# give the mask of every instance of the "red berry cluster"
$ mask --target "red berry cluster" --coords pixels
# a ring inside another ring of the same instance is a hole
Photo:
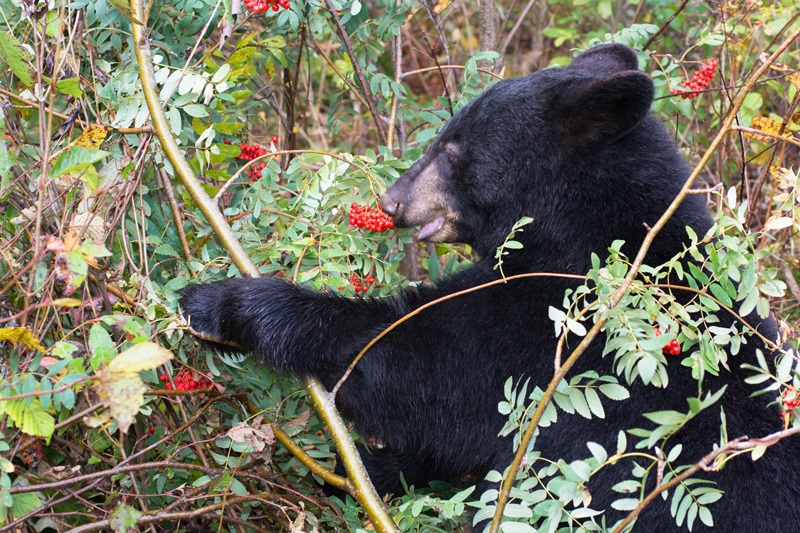
[[[349,216],[351,225],[373,231],[380,232],[394,228],[391,218],[383,212],[380,206],[373,210],[370,206],[366,205],[362,207],[353,202]]]
[[[239,147],[241,151],[237,158],[237,159],[252,160],[268,153],[264,148],[258,145],[254,145],[240,144]],[[265,161],[249,167],[248,176],[251,180],[258,180],[261,176],[260,171],[266,167]],[[277,144],[279,140],[277,136],[274,136],[270,139],[273,145]],[[224,144],[231,144],[230,141],[225,140]]]
[[[672,339],[667,345],[662,348],[662,352],[666,355],[678,355],[681,353],[681,349],[680,344],[677,339]],[[662,333],[659,327],[655,327],[655,335],[659,337]]]
[[[789,410],[794,409],[800,407],[800,394],[798,394],[798,390],[793,386],[789,386],[783,393],[781,398],[785,409],[782,413],[782,416],[787,419],[793,415]]]
[[[708,87],[710,80],[714,78],[717,70],[718,63],[718,59],[712,59],[708,64],[698,71],[694,73],[692,80],[687,80],[681,85],[694,91],[702,90]],[[677,95],[681,95],[682,99],[690,99],[699,96],[699,92],[687,92],[677,89],[670,89],[670,94]]]
[[[280,8],[287,9],[291,6],[289,0],[245,0],[245,6],[255,13],[266,11],[270,8],[270,3],[273,11],[278,11]]]
[[[369,285],[372,285],[375,281],[373,277],[369,275],[362,279],[357,276],[358,275],[353,274],[350,279],[350,284],[354,286],[354,289],[357,294],[360,291],[367,292]],[[343,290],[346,288],[345,287],[338,287],[339,290]]]
[[[211,387],[214,383],[210,380],[204,377],[200,377],[200,381],[194,380],[189,371],[184,371],[178,373],[174,379],[175,385],[175,390],[188,390],[203,389]],[[166,382],[165,386],[166,390],[172,390],[172,384],[168,382],[168,377],[166,373],[159,376],[159,381]]]

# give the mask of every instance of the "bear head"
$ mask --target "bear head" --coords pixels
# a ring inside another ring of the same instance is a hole
[[[635,244],[642,241],[646,232],[680,190],[688,170],[664,127],[649,113],[655,90],[650,76],[637,70],[638,58],[632,49],[618,44],[603,44],[582,53],[567,67],[541,70],[531,75],[498,82],[456,113],[436,138],[428,152],[396,181],[382,196],[380,205],[398,227],[420,226],[418,239],[433,242],[461,242],[472,245],[481,257],[494,256],[494,250],[503,243],[515,222],[525,216],[535,219],[531,226],[514,238],[540,250],[546,248],[551,256],[567,257],[567,262],[587,264],[591,251],[604,251],[611,243],[606,241],[609,234]],[[682,220],[681,231],[691,221]]]

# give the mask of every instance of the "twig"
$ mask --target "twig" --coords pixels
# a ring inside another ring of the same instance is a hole
[[[502,59],[508,46],[514,35],[520,26],[530,10],[536,2],[536,0],[530,0],[520,15],[517,21],[510,31],[503,44],[499,52]]]
[[[385,126],[377,109],[369,85],[366,83],[361,66],[357,57],[352,48],[349,37],[346,30],[342,24],[337,11],[331,0],[325,0],[326,6],[334,21],[339,34],[340,39],[344,45],[348,54],[351,59],[351,63],[361,86],[366,103],[375,123],[381,144],[386,145],[387,140]]]
[[[83,121],[79,119],[75,121],[83,128],[94,127],[104,128],[111,132],[125,135],[134,134],[151,134],[156,131],[150,126],[145,126],[137,128],[113,128],[103,124]],[[31,106],[35,107],[39,104],[23,98],[15,94],[0,87],[0,94],[4,94]],[[65,119],[69,118],[69,115],[52,110],[48,112],[59,118]]]
[[[665,21],[655,34],[651,36],[642,49],[647,50],[652,43],[668,26],[675,18],[684,9],[687,4],[689,0],[683,0],[682,4],[678,8],[672,15],[669,19]]]
[[[443,69],[464,69],[467,67],[460,65],[442,65],[440,66],[432,67],[428,67],[411,71],[405,72],[403,73],[402,78],[412,75],[434,70]],[[501,81],[505,78],[494,73],[490,70],[478,67],[477,71],[487,74]]]
[[[682,473],[665,484],[657,487],[644,498],[639,504],[616,528],[612,533],[621,533],[630,522],[638,516],[644,508],[663,492],[672,488],[700,470],[709,471],[714,469],[713,463],[717,457],[732,450],[745,450],[760,446],[769,446],[773,445],[782,439],[800,432],[800,427],[795,427],[774,433],[762,438],[750,439],[745,436],[732,440],[708,454],[692,467]]]
[[[338,381],[331,391],[331,396],[335,397],[340,387],[348,377],[358,362],[371,347],[387,334],[404,322],[428,308],[450,299],[483,289],[494,285],[507,283],[508,281],[525,278],[540,277],[553,277],[577,279],[584,280],[585,276],[568,274],[550,273],[527,273],[502,278],[444,296],[423,305],[406,314],[386,328],[369,342],[358,354],[350,364],[343,375]]]

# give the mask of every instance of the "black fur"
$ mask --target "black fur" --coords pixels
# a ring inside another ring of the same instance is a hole
[[[648,76],[637,72],[634,52],[620,45],[602,45],[580,55],[571,65],[497,83],[452,118],[429,151],[382,199],[399,225],[428,221],[403,219],[416,177],[434,170],[443,199],[423,209],[433,217],[444,211],[453,216],[454,233],[446,239],[470,243],[484,259],[434,288],[414,288],[385,299],[350,299],[316,292],[275,279],[238,279],[188,287],[181,301],[195,329],[238,344],[285,370],[316,376],[330,389],[365,343],[406,313],[433,299],[498,278],[493,254],[517,220],[526,215],[535,220],[515,237],[525,248],[513,251],[504,262],[505,275],[527,272],[586,273],[592,252],[604,258],[613,239],[625,239],[624,252],[634,256],[645,235],[645,223],[652,226],[678,193],[689,172],[668,133],[648,111],[654,90]],[[337,405],[363,435],[386,442],[386,448],[360,451],[378,492],[401,493],[400,471],[410,485],[422,486],[435,479],[456,480],[472,474],[480,481],[489,469],[504,470],[513,456],[511,440],[497,436],[505,418],[497,410],[506,378],[528,376],[543,389],[552,376],[556,341],[547,306],[560,307],[565,291],[578,283],[553,277],[514,281],[445,301],[412,318],[376,344],[359,363],[337,396]],[[800,532],[800,491],[795,479],[800,463],[795,441],[788,439],[774,446],[755,464],[748,456],[734,458],[721,472],[702,474],[727,493],[710,507],[719,532]],[[675,357],[669,361],[667,390],[634,384],[628,402],[603,401],[606,419],[561,415],[557,424],[543,429],[535,444],[545,457],[570,461],[590,456],[584,442],[595,441],[613,452],[619,430],[653,426],[638,413],[671,409],[687,411],[686,397],[697,396],[697,383]],[[752,339],[719,378],[705,377],[704,391],[729,387],[719,404],[726,410],[729,436],[762,436],[781,429],[781,415],[768,394],[751,399],[740,364],[754,361],[758,340]],[[654,242],[647,262],[658,265],[683,249],[688,225],[700,236],[713,224],[701,196],[690,194]],[[684,444],[680,464],[697,461],[719,441],[719,408],[705,410],[670,441]],[[594,508],[604,508],[621,496],[609,490],[618,480],[630,478],[630,460],[602,470],[589,484]],[[640,517],[637,531],[675,531],[668,504],[658,499]],[[571,374],[591,369],[612,375],[612,356],[601,358],[602,337],[591,346]],[[767,319],[758,326],[763,335],[775,338],[775,324]],[[624,515],[609,508],[608,524]],[[707,530],[698,519],[693,531]]]

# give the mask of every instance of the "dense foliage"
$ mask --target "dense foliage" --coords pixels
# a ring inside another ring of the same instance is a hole
[[[640,68],[651,74],[657,89],[654,111],[668,125],[692,165],[698,164],[752,75],[800,24],[793,0],[724,0],[720,2],[575,0],[499,2],[487,8],[469,0],[431,2],[342,0],[257,2],[186,0],[149,3],[147,21],[138,21],[127,2],[0,0],[0,128],[0,414],[0,532],[152,528],[308,531],[369,528],[356,503],[325,498],[307,468],[279,442],[286,436],[322,464],[332,465],[334,446],[297,380],[240,356],[213,354],[200,348],[178,313],[178,291],[189,284],[241,274],[166,157],[153,128],[140,77],[131,25],[145,22],[154,56],[155,75],[171,133],[261,273],[358,298],[384,295],[408,284],[435,282],[475,259],[469,246],[419,244],[410,230],[395,230],[376,206],[381,192],[419,157],[448,118],[496,80],[568,63],[575,50],[612,40],[639,50]],[[714,327],[713,313],[741,305],[740,314],[775,312],[782,321],[784,341],[795,339],[800,291],[795,279],[800,209],[798,185],[800,112],[800,40],[794,40],[749,90],[731,129],[704,164],[698,183],[719,216],[713,235],[692,236],[692,270],[684,272],[679,258],[666,265],[645,267],[607,320],[607,352],[618,359],[618,376],[579,375],[563,381],[538,424],[555,423],[558,411],[603,417],[602,401],[623,401],[630,379],[665,386],[664,351],[677,352],[697,376],[726,371],[725,347],[734,353],[751,332]],[[589,473],[636,454],[641,467],[620,491],[615,509],[634,510],[642,499],[642,480],[656,464],[665,484],[688,468],[665,440],[701,409],[713,408],[714,396],[690,399],[688,413],[649,413],[658,430],[621,432],[617,451],[587,444],[587,460],[568,464],[535,462],[535,438],[505,514],[504,532],[552,531],[579,522],[594,527],[583,487]],[[444,485],[411,488],[389,504],[400,530],[451,530],[467,523],[469,505],[481,519],[493,516],[497,495]],[[585,334],[594,313],[607,307],[630,271],[631,261],[615,248],[597,260],[584,288],[566,296],[563,309],[550,309],[556,333]],[[702,472],[681,481],[668,495],[677,524],[725,522],[712,514],[719,492],[700,482]],[[752,381],[782,394],[786,428],[798,428],[797,362],[792,353],[754,368]],[[543,394],[510,376],[501,410],[510,417],[505,432],[524,432]],[[658,285],[669,273],[686,277],[698,297],[682,306]],[[766,452],[762,444],[750,449],[753,459]],[[503,248],[518,246],[511,235]]]

